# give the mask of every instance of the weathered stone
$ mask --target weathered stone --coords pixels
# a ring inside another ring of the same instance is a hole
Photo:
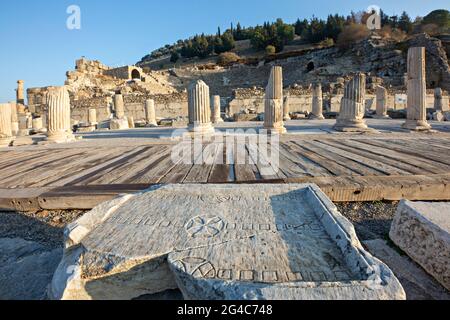
[[[405,295],[398,281],[386,266],[363,249],[350,222],[338,213],[337,209],[315,185],[175,185],[155,186],[141,193],[123,196],[102,204],[65,229],[66,251],[52,281],[50,296],[55,299],[130,299],[179,287],[186,299],[404,299]]]
[[[344,95],[341,102],[340,112],[335,125],[334,129],[338,131],[351,132],[363,132],[369,130],[364,120],[365,110],[365,96],[366,76],[360,72],[352,78],[346,85]]]
[[[17,136],[28,136],[30,132],[30,130],[28,126],[29,122],[29,117],[30,119],[31,115],[30,113],[21,113],[19,114],[18,115],[18,131]]]
[[[19,123],[17,110],[17,106],[16,102],[10,102],[11,112],[11,121],[12,135],[15,136],[18,134],[19,130]]]
[[[40,117],[32,119],[32,131],[33,133],[37,133],[46,132],[46,130],[43,125],[43,119]]]
[[[441,111],[437,111],[432,114],[432,120],[436,121],[441,122],[445,120],[444,113]]]
[[[381,86],[377,86],[376,91],[376,113],[375,118],[382,119],[388,119],[390,118],[387,113],[387,100],[388,96],[387,89]]]
[[[9,103],[4,103],[6,104],[0,104],[0,147],[9,146],[13,139],[12,131],[11,112],[11,107]]]
[[[288,95],[284,98],[283,105],[283,121],[287,121],[291,120],[290,113],[290,96]]]
[[[206,83],[201,80],[197,80],[190,84],[188,88],[188,102],[189,124],[189,131],[195,134],[206,134],[206,135],[214,133],[214,129],[211,122],[211,116],[210,99],[209,88]]]
[[[434,95],[434,107],[435,111],[440,111],[442,112],[444,108],[443,107],[443,93],[441,88],[435,88]]]
[[[131,128],[135,128],[134,118],[130,116],[128,116],[127,119],[128,123],[128,127]]]
[[[406,129],[418,131],[429,130],[431,128],[426,119],[426,85],[425,62],[425,47],[411,47],[408,52],[408,72],[407,95],[407,119],[402,127]]]
[[[221,103],[220,96],[218,95],[214,95],[211,99],[211,109],[212,113],[211,118],[212,123],[216,124],[219,123],[224,122],[221,116]]]
[[[47,123],[48,127],[47,138],[47,142],[60,143],[70,142],[75,140],[71,127],[70,106],[70,101],[69,94],[65,86],[60,87],[53,87],[48,90],[47,96],[48,112]]]
[[[156,119],[155,103],[153,99],[147,99],[145,103],[145,110],[146,122],[148,126],[153,127],[157,127],[158,125]]]
[[[445,287],[450,291],[450,203],[446,203],[438,202],[434,203],[426,202],[413,202],[405,200],[400,203],[390,231],[390,238],[404,251]]]
[[[2,238],[0,241],[0,300],[42,300],[46,298],[46,294],[47,288],[62,256],[62,248],[50,250],[37,243],[18,239]]]
[[[111,119],[110,124],[110,126],[109,126],[111,130],[124,130],[129,129],[129,123],[127,118],[124,118],[120,119]]]
[[[90,126],[96,126],[98,124],[97,119],[97,110],[93,108],[92,108],[88,110],[88,122]]]
[[[19,104],[23,105],[25,104],[24,93],[24,82],[23,80],[19,80],[17,81],[16,98],[16,102]]]
[[[124,106],[124,102],[122,94],[115,94],[114,97],[114,105],[115,117],[118,119],[122,119],[125,117]]]
[[[321,120],[325,119],[323,115],[323,98],[322,87],[320,83],[317,83],[312,85],[312,112],[309,114],[309,118],[312,119]]]
[[[274,66],[271,70],[269,79],[268,83],[266,87],[264,103],[265,110],[264,111],[264,128],[270,133],[276,133],[281,134],[286,133],[287,129],[284,127],[283,116],[283,83],[282,68],[278,66]]]

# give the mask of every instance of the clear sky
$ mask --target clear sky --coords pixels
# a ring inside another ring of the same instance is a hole
[[[172,43],[198,33],[215,33],[219,25],[224,30],[229,27],[231,22],[240,22],[244,26],[251,26],[274,20],[279,17],[288,22],[295,22],[296,18],[325,17],[330,13],[348,14],[351,10],[356,11],[364,10],[371,5],[379,5],[387,14],[400,13],[405,10],[413,17],[425,15],[435,9],[443,8],[448,9],[450,0],[435,0],[431,1],[417,0],[276,0],[134,0],[38,0],[7,0],[0,3],[0,102],[15,100],[16,80],[24,79],[26,88],[53,85],[63,85],[65,78],[65,72],[74,68],[75,60],[82,56],[99,60],[108,65],[116,66],[136,63],[145,55],[165,44]],[[78,5],[81,10],[81,30],[68,30],[65,22],[69,16],[66,12],[69,5]]]

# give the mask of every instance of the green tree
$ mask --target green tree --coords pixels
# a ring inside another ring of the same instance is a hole
[[[170,62],[175,63],[180,59],[180,54],[178,52],[174,51],[175,52],[172,52],[170,60]]]
[[[309,27],[309,23],[307,19],[302,20],[298,19],[295,24],[294,26],[295,30],[295,34],[301,36],[305,30]]]
[[[413,24],[408,14],[404,11],[400,17],[398,23],[398,28],[403,31],[410,34],[413,29]]]
[[[442,9],[440,10],[435,10],[431,12],[426,16],[424,17],[422,21],[422,25],[430,24],[434,24],[441,28],[450,28],[450,12],[447,10]]]

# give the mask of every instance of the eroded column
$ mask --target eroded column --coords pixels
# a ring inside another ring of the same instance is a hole
[[[408,50],[407,73],[407,119],[402,127],[406,129],[420,131],[432,129],[431,128],[426,119],[426,85],[425,62],[425,47],[413,47]]]
[[[13,140],[12,128],[11,115],[11,106],[8,102],[4,104],[0,104],[0,147],[3,147],[11,145],[10,144]]]
[[[62,86],[63,87],[53,87],[48,89],[47,98],[48,111],[47,120],[48,129],[47,136],[47,141],[58,143],[70,142],[76,140],[71,129],[71,121],[70,98],[66,87]]]
[[[145,111],[147,126],[153,127],[157,127],[158,126],[157,122],[156,117],[155,103],[153,99],[147,99],[145,103]]]
[[[368,128],[364,120],[365,110],[365,96],[366,76],[360,72],[352,78],[345,86],[344,95],[341,101],[340,110],[334,129],[338,131],[351,132],[367,131]]]
[[[324,119],[323,112],[323,100],[322,87],[320,83],[316,83],[312,85],[312,111],[308,118],[313,119],[322,120]]]
[[[221,99],[219,95],[213,95],[211,99],[211,108],[212,114],[211,119],[212,123],[216,124],[219,123],[224,122],[221,116]]]
[[[268,83],[266,87],[265,96],[265,106],[264,127],[269,133],[273,133],[272,132],[281,134],[286,132],[283,121],[283,84],[282,67],[278,66],[274,66],[271,70],[269,79]]]
[[[188,90],[188,102],[189,124],[189,131],[195,133],[206,134],[210,134],[214,132],[214,129],[211,122],[210,96],[209,91],[209,87],[201,80],[197,80],[189,85]]]
[[[382,119],[388,119],[390,118],[387,113],[387,95],[388,97],[387,89],[381,86],[377,86],[376,91],[376,113],[375,118]]]

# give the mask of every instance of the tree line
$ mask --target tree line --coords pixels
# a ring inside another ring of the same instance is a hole
[[[142,59],[149,57],[154,59],[171,53],[171,62],[176,62],[180,57],[189,58],[197,57],[204,58],[214,54],[219,54],[233,50],[236,41],[249,40],[253,48],[257,50],[266,50],[268,54],[282,51],[286,45],[292,42],[297,34],[304,42],[313,43],[325,42],[331,44],[341,41],[352,41],[359,37],[365,37],[368,33],[364,25],[371,13],[363,12],[351,12],[349,16],[337,15],[330,15],[325,19],[320,19],[314,16],[310,19],[299,19],[293,24],[286,23],[281,19],[277,19],[274,23],[266,22],[255,27],[242,27],[240,23],[233,25],[222,33],[220,27],[215,35],[209,35],[201,34],[185,40],[179,40],[175,45],[167,45]],[[384,31],[388,30],[402,33],[406,35],[417,32],[429,32],[448,31],[450,24],[450,13],[446,10],[435,10],[423,18],[418,17],[413,20],[405,11],[400,16],[396,15],[391,16],[382,11],[380,13],[381,21]]]

